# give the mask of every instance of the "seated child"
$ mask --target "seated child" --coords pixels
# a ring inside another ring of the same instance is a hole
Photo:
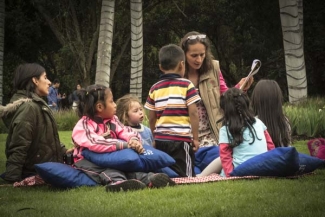
[[[192,82],[184,78],[185,68],[185,56],[183,51],[179,46],[171,44],[161,48],[159,52],[159,66],[163,74],[158,82],[151,87],[145,106],[149,111],[149,120],[150,128],[154,135],[156,148],[165,152],[174,158],[176,163],[170,167],[181,177],[190,177],[195,176],[194,169],[194,152],[199,148],[198,135],[198,127],[199,123],[196,102],[201,100]]]
[[[72,137],[75,147],[74,153],[75,161],[74,166],[83,171],[90,177],[99,184],[106,185],[106,191],[134,190],[146,188],[146,186],[158,188],[176,184],[165,174],[144,173],[142,172],[132,172],[128,173],[110,168],[102,168],[84,158],[81,151],[86,148],[91,151],[100,153],[117,151],[123,149],[129,148],[133,149],[140,154],[144,152],[139,134],[135,131],[119,122],[118,118],[115,116],[116,112],[116,107],[111,90],[105,86],[99,85],[91,85],[84,90],[80,90],[78,94],[79,99],[78,110],[78,114],[81,118],[75,126],[72,133]]]
[[[283,99],[282,92],[277,82],[273,80],[260,80],[256,85],[252,93],[251,98],[251,106],[256,116],[265,124],[272,139],[276,147],[287,147],[291,145],[291,129],[290,124],[288,118],[284,115],[282,107]]]
[[[220,156],[223,170],[222,169],[221,175],[229,177],[234,168],[249,159],[255,156],[276,148],[263,122],[254,116],[253,112],[249,108],[249,99],[246,93],[236,88],[230,88],[220,97],[220,106],[224,113],[222,120],[222,126],[219,133]]]
[[[116,105],[117,103],[117,110],[116,114],[122,124],[132,127],[133,129],[139,133],[142,139],[142,144],[153,146],[153,136],[151,130],[147,127],[142,124],[142,122],[145,116],[143,110],[141,103],[137,97],[130,94],[128,94],[124,96],[117,100]]]

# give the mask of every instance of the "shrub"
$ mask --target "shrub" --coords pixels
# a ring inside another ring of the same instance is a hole
[[[54,112],[54,116],[56,120],[58,126],[58,130],[61,131],[71,131],[74,127],[76,123],[77,123],[79,119],[76,112],[72,110],[61,110],[57,112]]]
[[[304,102],[296,104],[285,104],[283,108],[285,113],[289,119],[291,124],[292,130],[292,136],[300,136],[312,138],[319,137],[325,137],[325,98],[309,98]]]
[[[1,118],[0,121],[0,134],[8,133],[8,129],[7,128]]]

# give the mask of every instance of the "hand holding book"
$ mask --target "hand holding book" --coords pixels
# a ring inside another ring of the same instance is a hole
[[[240,89],[248,89],[243,87],[247,86],[246,85],[249,80],[250,82],[251,76],[252,78],[254,74],[255,75],[259,70],[261,66],[261,61],[257,59],[255,59],[252,64],[250,73],[247,76],[244,81],[240,86]]]

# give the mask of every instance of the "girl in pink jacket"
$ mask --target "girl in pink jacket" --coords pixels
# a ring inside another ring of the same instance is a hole
[[[140,172],[126,173],[121,171],[109,168],[102,168],[82,157],[82,150],[86,148],[91,151],[99,153],[112,152],[128,148],[131,148],[140,154],[144,152],[141,141],[140,135],[130,127],[124,126],[115,115],[116,113],[116,105],[113,99],[113,95],[110,89],[101,85],[92,85],[83,90],[79,90],[77,94],[80,101],[78,105],[78,114],[81,118],[73,129],[72,137],[75,147],[74,153],[75,167],[83,171],[95,181],[100,184],[105,185],[107,191],[133,190],[142,189],[146,187],[163,187],[176,184],[165,174],[144,173]]]

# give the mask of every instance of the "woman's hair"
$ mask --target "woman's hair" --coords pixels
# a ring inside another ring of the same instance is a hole
[[[111,91],[108,87],[102,85],[94,84],[93,84],[84,89],[77,90],[77,95],[79,99],[78,110],[78,115],[79,117],[86,116],[93,120],[96,115],[96,103],[100,101],[104,106],[105,108],[106,106],[105,100],[107,99],[106,90]]]
[[[255,140],[255,137],[260,140],[257,136],[253,125],[256,121],[252,112],[249,107],[249,102],[250,104],[249,98],[246,93],[241,90],[237,88],[230,88],[221,96],[220,101],[220,106],[224,113],[222,120],[223,125],[227,127],[228,139],[232,142],[228,145],[233,148],[241,144],[244,140],[243,135],[244,129],[248,128],[252,136],[253,140],[250,144],[253,144]]]
[[[205,54],[205,58],[200,69],[199,70],[199,75],[205,74],[206,73],[213,68],[212,59],[213,61],[213,56],[211,52],[210,45],[210,43],[207,37],[203,38],[201,38],[197,37],[193,39],[189,39],[189,37],[198,35],[202,35],[202,33],[201,33],[193,31],[192,32],[188,32],[181,40],[180,45],[184,52],[186,58],[186,54],[189,48],[189,45],[195,45],[193,44],[201,43],[205,46],[206,50]],[[186,67],[185,76],[187,75],[189,66],[186,60],[185,67]]]
[[[260,80],[256,85],[252,93],[251,98],[251,106],[254,112],[258,117],[266,126],[269,133],[276,147],[280,147],[282,146],[286,147],[290,145],[291,141],[291,130],[289,121],[284,114],[282,109],[283,97],[282,92],[277,82],[273,80]]]
[[[15,69],[13,83],[13,89],[15,93],[18,90],[25,90],[28,97],[31,97],[31,93],[35,93],[36,86],[31,78],[35,78],[39,79],[42,74],[45,73],[45,69],[43,67],[36,63],[25,63],[27,64],[22,64],[20,65]]]
[[[136,96],[129,94],[127,94],[117,100],[116,103],[117,107],[116,108],[116,115],[120,121],[122,123],[125,125],[129,125],[128,122],[129,117],[128,116],[128,112],[131,107],[131,105],[133,102],[137,102],[141,105],[142,105],[140,101]]]

